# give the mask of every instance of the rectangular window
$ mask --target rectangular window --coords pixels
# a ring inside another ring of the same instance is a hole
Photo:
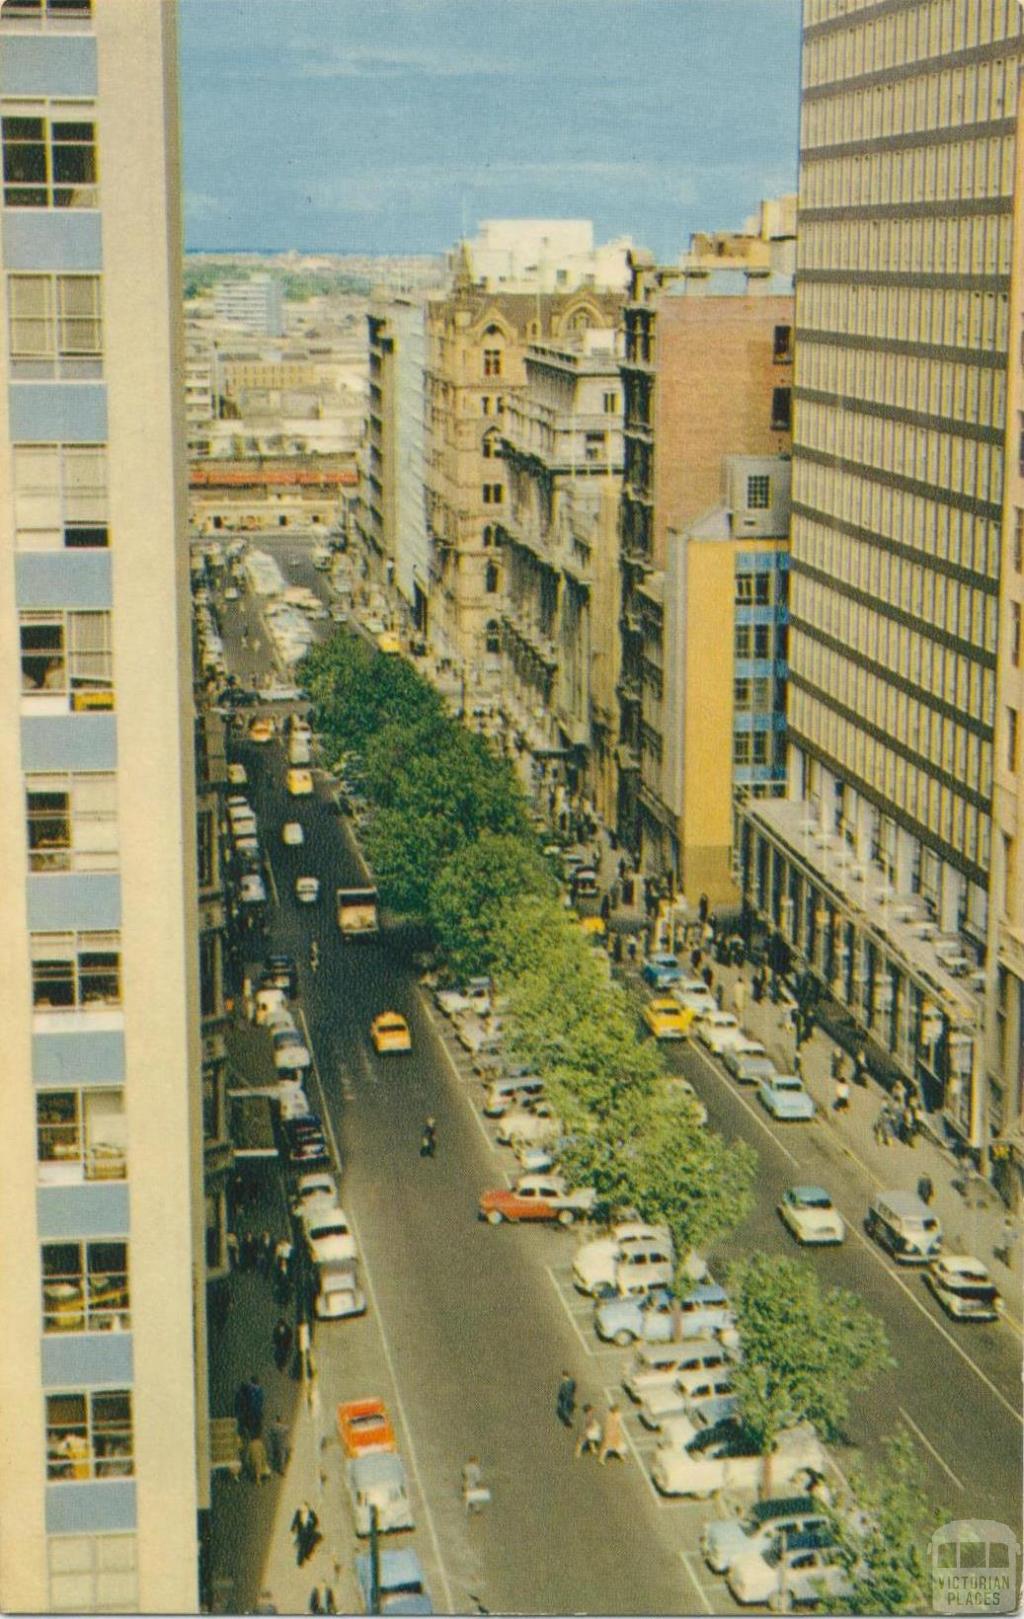
[[[3,151],[4,206],[9,207],[56,208],[95,208],[98,204],[95,130],[91,104],[52,104],[44,108],[7,102],[0,120]]]
[[[1012,551],[1014,571],[1019,574],[1024,570],[1024,508],[1016,508]]]
[[[609,391],[603,393],[603,410],[606,415],[615,415],[619,414],[620,408],[620,397],[617,391]]]
[[[9,333],[12,377],[17,380],[49,379],[76,380],[96,378],[102,375],[102,326],[100,314],[100,277],[93,275],[14,274],[8,277]]]
[[[756,604],[762,606],[771,605],[771,576],[768,572],[760,571],[754,577],[755,592],[754,597]]]
[[[127,1244],[122,1241],[73,1242],[45,1243],[42,1248],[42,1305],[44,1333],[130,1330],[130,1317]]]
[[[26,819],[30,872],[113,871],[118,868],[118,838],[116,778],[113,773],[26,775]]]
[[[776,363],[789,363],[792,359],[792,326],[779,324],[774,327],[773,338],[773,358]]]
[[[483,376],[488,377],[500,377],[502,373],[502,350],[495,348],[485,348],[483,352]]]
[[[740,604],[749,604],[753,602],[754,596],[754,576],[750,573],[737,573],[735,580],[735,603]]]
[[[480,398],[482,416],[488,416],[492,414],[493,400],[492,396],[485,395]]]
[[[49,1612],[80,1614],[110,1612],[126,1613],[136,1611],[139,1605],[136,1541],[135,1534],[53,1535],[48,1540],[49,1578]]]
[[[1011,773],[1015,773],[1018,767],[1018,743],[1019,721],[1018,710],[1011,706],[1007,706],[1006,759],[1007,768]]]
[[[13,447],[16,544],[19,549],[104,548],[109,544],[106,447],[102,445],[18,444]]]
[[[46,1401],[47,1451],[47,1475],[52,1480],[82,1480],[132,1476],[134,1472],[131,1395],[129,1391],[94,1391],[48,1395]]]
[[[92,0],[4,0],[0,10],[0,25],[11,24],[23,26],[28,23],[57,25],[86,22],[91,18]]]
[[[112,708],[114,704],[110,613],[106,611],[28,612],[20,615],[22,693],[25,698],[67,696],[72,709]]]
[[[752,739],[752,753],[753,763],[757,765],[765,765],[768,761],[768,752],[769,732],[761,730],[753,732]]]
[[[747,508],[751,510],[766,510],[771,508],[771,478],[767,475],[752,475],[747,477],[747,495],[746,500]]]
[[[1019,668],[1021,659],[1021,626],[1022,612],[1021,605],[1016,602],[1011,602],[1010,651],[1011,663],[1014,668]]]
[[[735,625],[734,636],[734,655],[736,659],[749,659],[752,651],[752,626],[744,624]]]
[[[791,431],[791,388],[773,388],[772,393],[771,426],[773,430],[787,432]]]
[[[41,1184],[79,1183],[85,1181],[124,1179],[126,1174],[126,1122],[121,1089],[81,1088],[37,1092],[36,1100],[37,1152],[38,1178]]]
[[[749,765],[751,757],[751,733],[747,731],[734,732],[733,741],[733,764],[738,765]]]
[[[754,658],[760,660],[768,660],[771,656],[770,625],[755,625],[754,630]]]
[[[72,933],[34,933],[30,935],[31,951],[33,1006],[37,1011],[97,1009],[121,1005],[120,935],[116,931]]]
[[[502,505],[504,496],[503,485],[499,483],[488,483],[483,485],[482,492],[483,503],[490,505]]]
[[[590,464],[597,464],[605,460],[606,444],[606,435],[602,432],[587,432],[585,436],[585,461]]]
[[[735,709],[749,709],[751,704],[752,685],[750,679],[745,677],[736,677],[734,681],[733,701]]]

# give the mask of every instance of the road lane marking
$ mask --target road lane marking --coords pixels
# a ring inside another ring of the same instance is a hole
[[[962,1491],[965,1487],[959,1478],[948,1465],[920,1428],[914,1421],[903,1407],[899,1405],[898,1410],[904,1420],[917,1436],[923,1445],[949,1477],[957,1488]]]
[[[746,1110],[757,1125],[768,1137],[776,1148],[795,1166],[799,1168],[800,1161],[777,1137],[769,1127],[765,1119],[755,1110],[738,1089],[731,1084],[701,1045],[691,1039],[690,1046],[693,1052],[698,1055],[712,1074]]]
[[[265,856],[265,863],[275,906],[280,907],[280,900],[279,893],[274,873],[273,864],[270,855],[268,846]]]
[[[584,1336],[575,1317],[569,1309],[561,1287],[550,1266],[544,1266],[545,1271],[549,1276],[555,1288],[556,1293],[567,1317],[580,1342],[584,1352],[590,1358],[595,1358],[595,1352]]]
[[[709,1600],[704,1587],[698,1580],[691,1566],[688,1553],[680,1551],[679,1557],[686,1571],[704,1606],[705,1612],[709,1615],[713,1614],[714,1610]]]
[[[440,1542],[427,1494],[422,1480],[411,1428],[402,1398],[396,1369],[385,1330],[384,1322],[366,1258],[366,1250],[354,1217],[349,1213],[348,1217],[362,1260],[363,1280],[373,1311],[382,1352],[390,1378],[396,1407],[404,1433],[412,1470],[434,1549],[437,1565],[443,1585],[447,1612],[456,1612],[446,1567],[441,1552]],[[315,1072],[315,1080],[320,1095],[324,1123],[333,1150],[336,1167],[341,1174],[342,1160],[319,1074]]]

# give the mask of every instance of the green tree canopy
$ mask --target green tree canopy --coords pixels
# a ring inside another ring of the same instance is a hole
[[[483,831],[476,840],[450,857],[437,873],[430,892],[430,917],[437,940],[458,979],[492,971],[496,959],[499,935],[510,903],[526,894],[552,894],[555,885],[535,843],[509,833]]]
[[[856,1511],[849,1510],[849,1504],[840,1502],[832,1517],[841,1558],[853,1577],[853,1595],[843,1601],[843,1612],[857,1614],[924,1614],[934,1611],[929,1545],[932,1534],[951,1516],[932,1502],[924,1486],[919,1455],[910,1434],[901,1426],[883,1442],[885,1460],[873,1466],[854,1462],[849,1471]]]

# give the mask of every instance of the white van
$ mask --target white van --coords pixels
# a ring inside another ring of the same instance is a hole
[[[938,1256],[942,1246],[942,1229],[940,1220],[915,1193],[895,1190],[877,1194],[870,1205],[866,1221],[866,1231],[900,1264],[924,1264]]]
[[[308,766],[312,761],[312,753],[309,735],[297,732],[291,735],[288,745],[288,765],[293,766]]]
[[[675,1272],[674,1252],[671,1245],[660,1241],[635,1243],[623,1249],[616,1265],[615,1276],[615,1288],[620,1296],[633,1296],[660,1286],[671,1287]]]

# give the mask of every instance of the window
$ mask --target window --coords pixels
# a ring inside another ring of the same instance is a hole
[[[20,616],[22,692],[25,697],[70,695],[72,709],[113,708],[112,655],[110,643],[110,613],[105,611],[40,612],[24,613]]]
[[[735,625],[734,636],[734,655],[736,659],[750,659],[752,648],[752,628],[749,624]]]
[[[65,1612],[76,1614],[135,1611],[139,1604],[135,1534],[53,1535],[48,1540],[49,1576],[49,1613]]]
[[[17,547],[26,550],[73,548],[104,548],[109,544],[108,525],[106,447],[102,445],[19,444],[14,446],[14,506]]]
[[[606,444],[606,435],[602,432],[587,432],[585,436],[585,462],[592,464],[599,463],[605,458]]]
[[[502,351],[497,348],[484,348],[483,353],[483,376],[488,377],[500,377],[502,373]]]
[[[500,628],[497,620],[492,619],[487,622],[485,633],[485,642],[486,652],[491,655],[499,654],[501,649]]]
[[[45,1184],[68,1183],[126,1178],[126,1134],[122,1092],[118,1089],[88,1088],[40,1091],[36,1095],[37,1159],[39,1181]]]
[[[773,336],[773,358],[776,363],[789,363],[792,359],[792,326],[779,324],[774,327]]]
[[[33,872],[112,871],[118,868],[118,840],[116,779],[114,773],[31,774],[26,777],[26,811],[29,870]]]
[[[761,606],[770,605],[771,599],[771,575],[765,571],[760,571],[754,577],[754,599],[756,604]]]
[[[78,275],[15,274],[9,277],[9,306],[11,373],[15,379],[87,379],[102,375],[102,344],[100,310],[100,281],[98,276]]]
[[[620,408],[620,397],[617,391],[609,391],[603,393],[603,413],[610,415],[615,415],[619,414]]]
[[[1011,706],[1007,706],[1006,759],[1007,769],[1011,772],[1016,772],[1018,765],[1018,743],[1019,721],[1018,710]]]
[[[127,1391],[95,1391],[82,1393],[52,1394],[46,1400],[47,1450],[47,1474],[51,1480],[82,1480],[133,1476],[131,1394]]]
[[[31,935],[33,1003],[36,1010],[67,1010],[119,1005],[121,1000],[120,964],[120,939],[117,931],[86,933],[35,933]]]
[[[770,509],[771,503],[771,478],[767,475],[752,475],[747,477],[747,508],[751,510],[763,510]]]
[[[482,441],[481,450],[483,458],[488,459],[501,458],[501,444],[499,432],[492,430],[485,434]]]
[[[769,732],[762,730],[753,732],[752,741],[752,754],[754,765],[765,765],[768,761],[768,750]]]
[[[1011,663],[1014,668],[1019,668],[1021,659],[1021,624],[1022,612],[1020,603],[1014,602],[1011,605],[1010,650]]]
[[[735,583],[735,601],[739,604],[748,604],[753,602],[754,580],[752,573],[737,573]]]
[[[485,569],[484,589],[486,593],[493,594],[497,592],[499,588],[499,570],[495,563],[488,562]]]
[[[749,709],[751,702],[751,679],[744,677],[737,677],[734,681],[733,699],[735,708]]]
[[[765,660],[771,658],[770,631],[770,625],[755,625],[754,630],[754,659]]]
[[[484,395],[480,399],[481,407],[481,415],[488,416],[492,414],[493,402],[492,396]]]
[[[483,504],[499,505],[503,504],[503,485],[499,483],[485,483],[482,488]]]
[[[772,393],[771,426],[773,430],[787,432],[791,431],[791,388],[773,388]]]
[[[91,0],[4,0],[0,9],[0,23],[24,24],[30,22],[58,24],[65,22],[87,21],[91,16]]]
[[[1024,570],[1024,508],[1015,508],[1015,522],[1013,540],[1013,563],[1014,571],[1019,574]]]
[[[2,132],[4,199],[5,207],[60,208],[93,208],[97,207],[95,126],[90,117],[82,118],[81,113],[91,113],[91,106],[50,106],[48,117],[26,107],[14,113],[9,102],[0,122]]]
[[[130,1327],[127,1244],[122,1241],[74,1242],[45,1243],[42,1248],[42,1305],[44,1333],[125,1330]]]
[[[737,765],[749,765],[751,756],[751,733],[747,731],[733,733],[733,763]]]

